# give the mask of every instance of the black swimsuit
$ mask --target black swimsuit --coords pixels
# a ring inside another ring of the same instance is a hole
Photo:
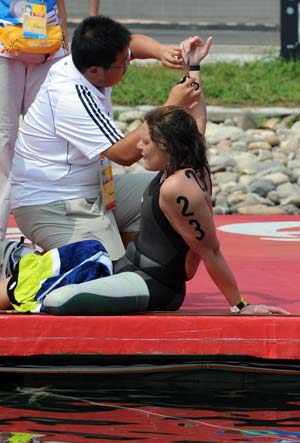
[[[152,181],[145,191],[141,211],[141,223],[140,232],[128,246],[125,255],[115,264],[114,273],[119,273],[127,271],[133,271],[142,276],[146,283],[150,294],[150,299],[149,310],[177,310],[183,302],[185,295],[185,283],[186,279],[185,268],[186,256],[189,250],[188,246],[182,238],[173,228],[159,207],[159,198],[162,173],[159,173]]]

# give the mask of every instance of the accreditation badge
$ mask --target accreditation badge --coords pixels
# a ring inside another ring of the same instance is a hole
[[[22,10],[23,22],[22,26],[23,32],[23,37],[29,38],[33,38],[42,40],[46,40],[47,36],[47,6],[45,2],[41,0],[32,0],[30,1],[24,1]]]
[[[112,166],[110,160],[101,154],[100,159],[100,169],[99,171],[103,206],[106,212],[111,210],[116,207],[116,197],[113,177]]]

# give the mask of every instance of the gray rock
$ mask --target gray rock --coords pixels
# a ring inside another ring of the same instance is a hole
[[[248,130],[249,129],[256,129],[257,127],[256,118],[254,114],[250,111],[242,111],[240,115],[237,118],[237,126],[243,130],[244,131]]]
[[[266,206],[274,206],[274,202],[273,202],[269,199],[261,197],[257,194],[253,193],[245,193],[244,196],[243,201],[242,201],[236,205],[234,213],[237,209],[241,207],[248,206],[256,206],[259,204]]]
[[[209,143],[214,144],[226,139],[230,139],[233,141],[240,139],[238,138],[243,135],[243,131],[239,128],[233,126],[229,126],[219,125],[209,122],[208,122],[206,130],[206,139],[207,139]]]
[[[262,179],[268,180],[272,182],[275,186],[285,183],[289,181],[289,179],[287,175],[280,172],[267,174],[263,176],[262,175]]]
[[[231,167],[236,165],[236,159],[235,161],[233,157],[221,153],[220,155],[212,155],[209,157],[209,161],[212,173],[213,172],[217,172],[226,171],[227,168]]]
[[[292,195],[282,199],[280,202],[280,204],[284,206],[287,205],[293,205],[300,208],[300,193],[297,197],[297,195]]]
[[[295,169],[299,169],[300,167],[300,159],[295,159],[290,161],[289,161],[287,165],[288,168],[293,170]]]
[[[286,212],[283,208],[279,206],[274,207],[270,207],[263,205],[260,204],[252,206],[247,206],[239,207],[237,211],[238,214],[249,215],[258,215],[260,214],[265,215],[269,215],[267,214],[273,215],[286,214]]]
[[[248,149],[252,151],[266,150],[270,150],[271,149],[271,145],[268,143],[264,141],[256,141],[248,144]]]
[[[219,172],[213,175],[216,180],[220,185],[225,184],[232,182],[236,183],[238,179],[238,174],[233,172],[229,172],[225,171],[227,172]]]
[[[137,119],[133,121],[128,125],[127,130],[127,132],[130,132],[136,129],[141,125],[142,121]]]
[[[300,210],[299,207],[296,206],[292,204],[282,207],[286,214],[295,215],[296,215],[300,214]]]
[[[128,126],[126,122],[120,121],[119,122],[117,119],[116,124],[120,130],[124,133],[128,132],[127,126]]]
[[[276,190],[272,191],[271,191],[267,194],[267,198],[275,204],[277,205],[280,204],[280,200],[278,194]]]
[[[280,185],[277,188],[278,195],[280,199],[286,199],[289,197],[293,197],[297,198],[300,197],[300,189],[299,185],[288,182]]]
[[[132,110],[128,111],[122,112],[119,114],[118,120],[123,122],[130,123],[136,120],[143,120],[144,114],[146,114],[142,111],[136,110]]]
[[[231,149],[231,151],[246,152],[247,150],[247,143],[243,141],[235,141],[237,142],[232,142]]]
[[[264,137],[264,141],[266,142],[272,146],[276,146],[280,145],[281,141],[281,139],[278,135],[272,134],[273,135],[268,135]]]
[[[262,161],[269,160],[273,159],[273,153],[266,149],[259,149],[257,159],[258,161]]]
[[[260,178],[267,175],[268,174],[277,173],[281,173],[287,175],[289,178],[290,180],[293,175],[291,171],[289,169],[282,165],[278,163],[274,162],[273,164],[269,165],[268,166],[257,173],[257,178]]]
[[[218,205],[214,206],[213,210],[214,214],[225,215],[225,214],[229,214],[230,212],[229,213],[229,208],[224,206],[225,207],[221,206],[216,206]]]

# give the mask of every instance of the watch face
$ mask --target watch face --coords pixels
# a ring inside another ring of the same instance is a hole
[[[16,18],[20,18],[22,17],[23,7],[24,0],[13,0],[10,5],[10,11],[12,16]]]
[[[231,312],[234,313],[239,313],[240,311],[240,310],[237,306],[236,304],[234,307],[233,305],[230,309]]]

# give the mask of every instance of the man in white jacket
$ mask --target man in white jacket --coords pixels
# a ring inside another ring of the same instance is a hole
[[[110,88],[121,80],[132,58],[158,58],[167,66],[181,68],[180,49],[176,46],[163,46],[151,38],[141,35],[131,35],[125,26],[107,17],[87,17],[74,32],[70,55],[53,66],[25,118],[17,140],[11,177],[12,191],[12,208],[17,224],[25,236],[45,250],[56,248],[82,239],[97,239],[103,243],[114,261],[121,256],[128,241],[139,229],[140,205],[143,192],[153,174],[122,174],[115,176],[113,185],[110,161],[128,166],[141,158],[140,151],[136,148],[141,132],[139,128],[123,136],[113,119]],[[166,104],[188,107],[198,98],[200,92],[180,84],[172,88]]]

